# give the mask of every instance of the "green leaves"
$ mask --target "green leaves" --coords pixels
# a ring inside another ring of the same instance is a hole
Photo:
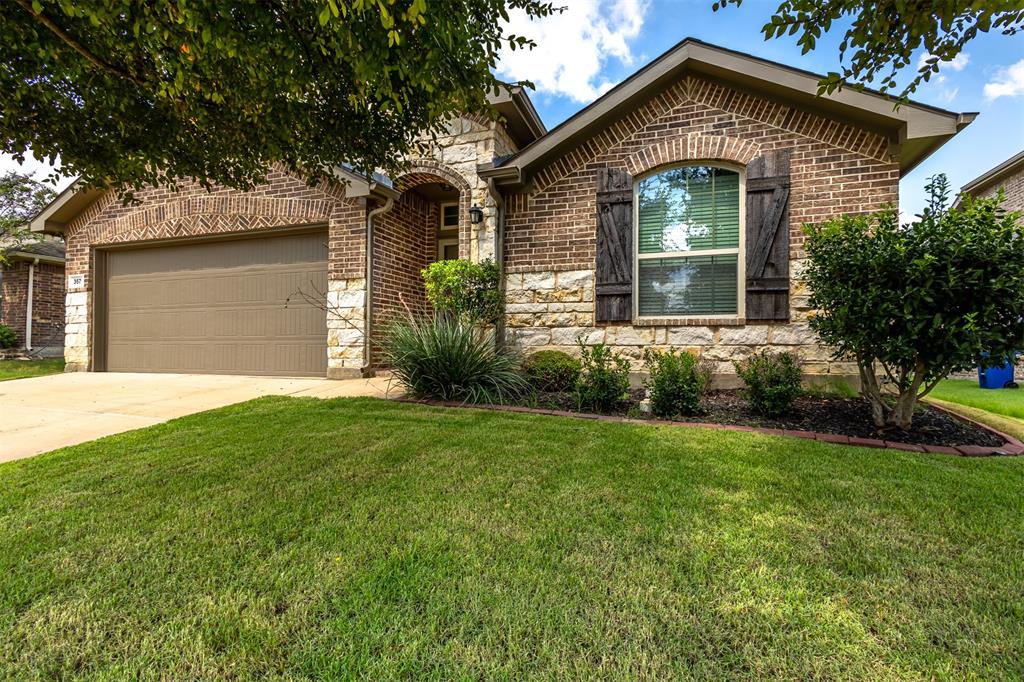
[[[923,48],[933,56],[901,90],[898,96],[904,100],[924,81],[940,69],[940,62],[953,60],[978,33],[997,28],[1005,35],[1013,35],[1024,29],[1024,7],[1019,0],[998,0],[987,2],[972,2],[968,0],[950,0],[915,2],[900,0],[866,3],[855,0],[783,0],[770,20],[761,29],[766,40],[799,33],[797,41],[804,54],[815,49],[822,34],[828,32],[835,21],[847,26],[839,47],[839,58],[844,64],[842,74],[831,73],[819,83],[819,94],[830,93],[851,82],[862,87],[866,83],[878,87],[884,92],[898,88],[897,75],[911,63],[914,53]],[[716,0],[712,7],[716,11],[730,4],[740,5],[742,0]],[[846,54],[852,47],[852,55],[847,63]]]
[[[811,290],[810,305],[818,311],[809,322],[822,340],[840,355],[857,360],[866,372],[879,368],[888,376],[899,394],[926,392],[938,380],[955,371],[969,369],[982,360],[983,351],[996,361],[1024,345],[1024,246],[1018,214],[1002,211],[999,200],[964,197],[959,208],[947,208],[948,184],[943,176],[929,180],[930,203],[916,223],[900,226],[894,208],[869,215],[846,216],[806,229],[809,261],[804,274]]]
[[[131,189],[149,185],[174,185],[180,178],[245,189],[261,181],[268,167],[277,161],[315,181],[329,176],[335,165],[346,162],[358,167],[396,170],[421,134],[438,130],[445,119],[463,112],[487,111],[486,92],[500,86],[492,71],[499,48],[512,42],[518,47],[530,46],[529,40],[507,36],[500,21],[511,6],[536,17],[556,11],[549,3],[532,0],[221,0],[144,3],[132,0],[85,3],[72,0],[12,0],[0,4],[6,38],[0,45],[0,125],[5,153],[61,157],[64,175],[81,175],[86,183]]]

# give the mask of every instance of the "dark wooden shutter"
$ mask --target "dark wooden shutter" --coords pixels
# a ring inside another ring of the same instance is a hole
[[[785,149],[766,153],[750,162],[746,168],[746,278],[745,319],[750,320],[789,320],[789,237],[790,149]]]
[[[627,321],[632,320],[633,234],[633,197],[632,176],[624,170],[606,168],[598,170],[597,181],[597,213],[595,311],[596,322]]]

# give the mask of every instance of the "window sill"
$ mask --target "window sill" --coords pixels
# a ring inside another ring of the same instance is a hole
[[[746,323],[745,318],[735,317],[710,317],[652,318],[648,317],[640,318],[634,318],[632,322],[633,326],[638,327],[684,326],[744,326]]]

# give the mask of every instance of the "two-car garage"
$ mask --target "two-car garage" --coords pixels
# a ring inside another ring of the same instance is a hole
[[[135,247],[99,249],[95,252],[94,369],[111,371],[242,374],[290,376],[325,376],[327,367],[326,311],[314,300],[327,289],[327,231],[322,229],[231,238],[208,238]]]

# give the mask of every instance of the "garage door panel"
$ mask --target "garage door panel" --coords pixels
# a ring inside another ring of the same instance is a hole
[[[317,233],[211,243],[199,243],[113,252],[108,255],[107,302],[107,368],[112,371],[185,372],[323,376],[326,371],[326,313],[295,293],[327,290],[326,233]]]

